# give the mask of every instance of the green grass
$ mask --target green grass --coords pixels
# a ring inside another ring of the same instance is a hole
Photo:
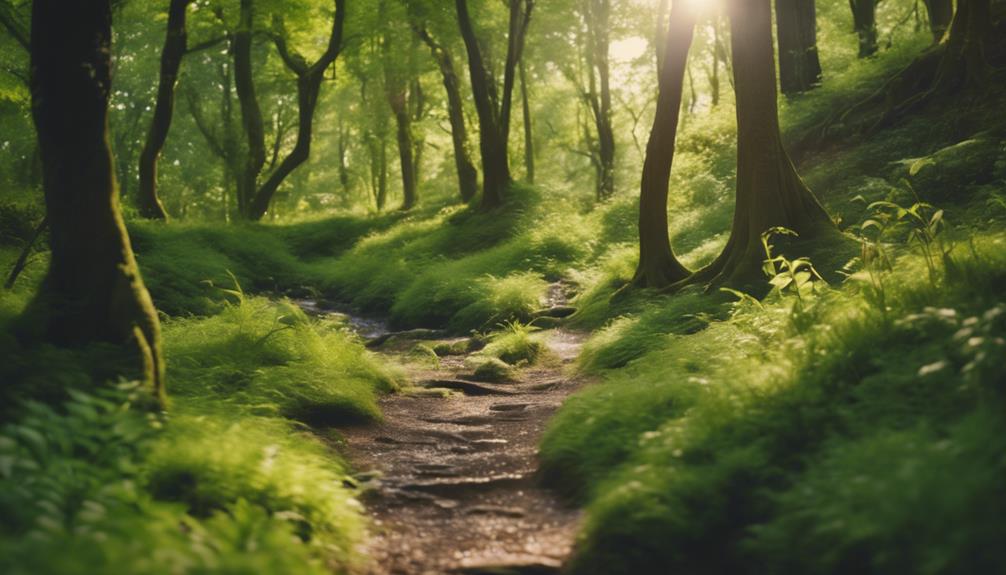
[[[1006,558],[992,542],[1004,532],[1001,439],[1006,317],[998,287],[1006,278],[1002,236],[980,240],[974,255],[960,251],[952,274],[936,285],[908,281],[919,274],[921,264],[905,255],[897,271],[885,280],[889,309],[885,312],[861,299],[856,282],[821,299],[813,309],[813,328],[798,330],[787,300],[747,309],[691,335],[650,335],[660,342],[624,368],[606,372],[605,382],[573,398],[555,418],[542,445],[543,469],[551,481],[589,504],[583,539],[573,567],[574,573],[755,572],[839,573],[848,571],[987,572],[1002,570]],[[600,333],[601,349],[611,346],[612,333]]]
[[[9,389],[0,436],[0,514],[6,518],[0,532],[0,570],[6,573],[68,573],[287,572],[310,573],[343,572],[362,561],[355,550],[367,528],[341,457],[311,433],[302,421],[318,426],[343,425],[380,418],[376,396],[399,386],[399,375],[374,359],[345,327],[335,322],[308,318],[293,304],[216,289],[218,315],[164,318],[163,328],[171,405],[166,416],[154,418],[130,409],[132,390],[110,391],[102,376],[103,347],[76,350],[22,346],[5,328],[0,334],[0,354],[11,359],[0,366],[0,378],[20,383],[16,390]],[[38,284],[31,274],[17,290],[0,298],[0,324],[11,322]]]

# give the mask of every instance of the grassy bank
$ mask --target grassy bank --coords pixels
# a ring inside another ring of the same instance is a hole
[[[167,318],[163,322],[171,408],[166,416],[149,416],[132,408],[136,391],[126,382],[113,389],[80,374],[101,372],[88,363],[101,361],[101,349],[90,348],[73,352],[48,348],[22,348],[6,328],[0,342],[0,354],[11,359],[0,368],[1,380],[20,383],[34,397],[63,397],[46,403],[17,398],[8,403],[0,433],[0,513],[6,518],[0,533],[0,569],[7,573],[62,573],[293,572],[312,573],[343,572],[361,560],[356,550],[366,528],[343,459],[304,425],[305,421],[322,428],[378,418],[377,395],[397,387],[399,376],[376,362],[341,324],[311,319],[289,302],[253,298],[233,290],[221,293],[216,316]],[[37,277],[30,272],[18,290],[3,297],[2,321],[6,327],[26,301]]]

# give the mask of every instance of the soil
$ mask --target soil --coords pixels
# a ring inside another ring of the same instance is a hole
[[[375,350],[406,369],[411,387],[381,400],[384,422],[339,431],[345,442],[339,447],[357,471],[373,534],[363,552],[373,560],[364,572],[369,575],[488,574],[557,574],[570,554],[580,515],[537,482],[537,446],[548,421],[562,401],[584,383],[569,375],[569,365],[577,354],[584,336],[557,329],[539,333],[550,353],[537,365],[521,369],[515,381],[496,384],[472,381],[463,356],[442,357],[439,362],[410,353],[417,342],[397,337]]]

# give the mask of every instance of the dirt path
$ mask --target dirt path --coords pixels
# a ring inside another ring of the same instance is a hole
[[[465,380],[462,357],[444,358],[438,367],[412,363],[401,352],[381,351],[406,367],[415,390],[386,397],[381,404],[385,417],[384,423],[340,431],[346,439],[343,450],[355,466],[369,491],[363,499],[373,523],[373,536],[365,551],[374,559],[369,575],[426,575],[451,573],[520,574],[556,573],[571,550],[579,513],[561,504],[552,493],[536,484],[537,446],[547,421],[566,397],[581,385],[565,369],[580,350],[581,336],[560,330],[543,332],[551,357],[540,366],[524,369],[515,383],[481,384]],[[446,397],[434,388],[453,388]],[[407,350],[413,343],[391,346]]]

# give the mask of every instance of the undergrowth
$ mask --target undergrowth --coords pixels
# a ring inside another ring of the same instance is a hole
[[[588,516],[573,573],[761,572],[997,572],[1006,567],[1006,557],[995,543],[1006,531],[1003,521],[1003,403],[1006,378],[1006,312],[999,287],[1006,279],[1005,238],[993,235],[956,251],[952,262],[935,281],[913,282],[908,278],[928,276],[923,259],[905,253],[883,280],[885,308],[873,305],[875,284],[859,273],[842,289],[827,290],[809,307],[797,307],[795,297],[778,294],[763,304],[740,300],[729,314],[691,335],[672,329],[648,337],[656,342],[627,362],[619,356],[638,346],[633,328],[647,316],[615,323],[592,341],[595,356],[619,358],[582,363],[581,368],[605,374],[605,382],[573,397],[554,419],[542,445],[543,470],[551,482],[588,505]]]

